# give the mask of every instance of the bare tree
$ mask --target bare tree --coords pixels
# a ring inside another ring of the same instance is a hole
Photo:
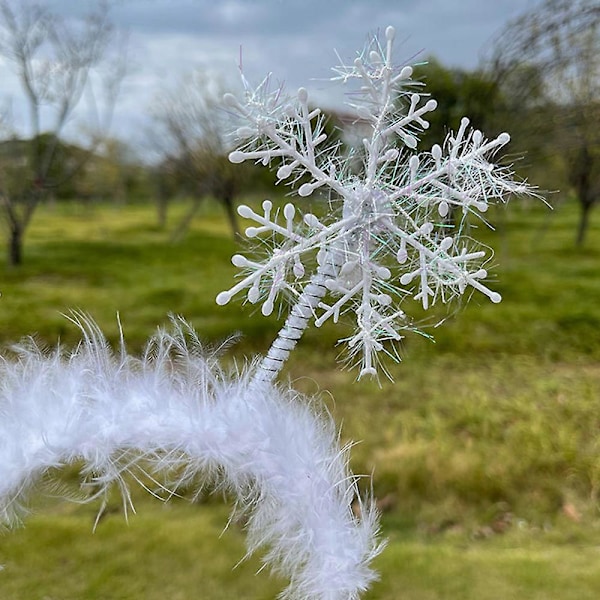
[[[229,117],[222,107],[221,101],[225,87],[220,79],[211,76],[205,71],[198,69],[171,89],[162,91],[156,100],[152,110],[156,126],[152,132],[152,143],[160,154],[162,184],[159,194],[159,214],[164,214],[168,191],[166,187],[175,187],[192,197],[192,203],[189,210],[174,230],[173,238],[177,239],[186,232],[204,197],[211,196],[223,205],[234,236],[239,234],[234,202],[245,175],[239,171],[239,166],[231,165],[227,158],[230,149],[228,134],[230,128]],[[174,185],[165,187],[164,178],[170,178]]]
[[[488,74],[500,85],[510,89],[504,98],[512,98],[510,109],[517,115],[529,141],[559,157],[564,166],[567,185],[571,187],[580,205],[580,218],[576,239],[578,245],[583,243],[588,226],[590,213],[600,196],[600,5],[594,0],[548,0],[510,23],[501,33],[493,47],[494,51],[488,60]]]
[[[100,67],[114,39],[114,30],[108,18],[108,6],[101,3],[96,11],[77,21],[61,18],[43,6],[27,1],[15,2],[0,0],[0,55],[10,65],[18,80],[26,110],[27,134],[29,138],[25,151],[9,160],[10,144],[18,138],[15,130],[11,139],[3,143],[9,147],[2,154],[0,177],[0,207],[8,226],[8,265],[17,265],[22,262],[24,235],[36,209],[52,190],[64,182],[48,177],[59,158],[65,128],[86,96],[94,99],[95,122],[88,130],[90,140],[80,158],[61,178],[70,178],[84,164],[86,155],[91,155],[108,126],[124,72],[123,61],[113,61],[110,69],[101,72]],[[12,185],[16,179],[8,174],[16,168],[20,170],[19,185]]]
[[[562,90],[567,100],[568,110],[558,112],[557,122],[560,127],[560,136],[557,143],[564,148],[569,182],[577,195],[581,209],[580,218],[576,240],[577,245],[583,244],[589,224],[589,219],[592,208],[600,199],[600,33],[597,22],[595,28],[581,33],[579,37],[579,60],[569,68],[563,68],[561,84],[556,91],[558,97]],[[600,6],[598,13],[600,22]]]

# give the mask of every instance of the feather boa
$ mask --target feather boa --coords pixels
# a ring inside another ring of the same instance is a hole
[[[292,390],[252,381],[253,369],[228,376],[219,365],[216,355],[203,349],[193,329],[174,318],[171,332],[160,330],[149,342],[141,359],[128,355],[122,341],[120,352],[113,352],[95,323],[79,314],[73,318],[84,334],[81,344],[69,354],[59,349],[44,353],[32,340],[15,348],[16,360],[1,359],[0,372],[0,517],[10,523],[33,483],[50,469],[81,460],[94,481],[106,486],[116,481],[124,488],[123,475],[132,465],[132,457],[157,471],[183,472],[182,477],[215,478],[232,491],[248,517],[248,552],[266,548],[265,562],[291,580],[281,597],[298,599],[347,600],[357,598],[375,576],[368,564],[382,547],[376,542],[377,515],[370,502],[361,507],[361,520],[354,517],[350,504],[358,497],[355,477],[348,470],[347,449],[339,446],[335,428],[327,415],[317,413],[311,403]]]

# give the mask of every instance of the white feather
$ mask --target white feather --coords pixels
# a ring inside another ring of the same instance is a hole
[[[348,470],[347,449],[340,448],[334,426],[329,416],[316,412],[315,405],[292,390],[252,381],[252,369],[229,376],[220,368],[216,356],[203,350],[193,329],[174,318],[172,332],[158,331],[139,360],[127,354],[122,342],[120,353],[113,353],[95,323],[80,314],[73,318],[84,333],[82,342],[72,353],[42,351],[31,341],[16,348],[16,360],[2,359],[0,366],[0,517],[10,523],[33,483],[50,469],[83,460],[89,473],[101,484],[123,483],[122,474],[132,466],[132,455],[158,471],[184,467],[183,477],[216,477],[235,493],[239,505],[248,513],[248,551],[267,547],[265,562],[291,579],[281,598],[336,600],[356,599],[375,577],[368,563],[382,549],[376,540],[378,516],[370,503],[362,507],[360,521],[352,514],[351,503],[358,495],[356,480]]]

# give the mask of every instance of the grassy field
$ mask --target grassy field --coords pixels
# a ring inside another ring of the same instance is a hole
[[[505,298],[498,306],[479,296],[434,332],[436,343],[415,335],[405,340],[402,363],[390,367],[395,383],[354,382],[356,374],[337,368],[335,341],[344,334],[330,326],[308,332],[285,372],[304,393],[319,395],[342,428],[343,438],[360,441],[353,450],[353,470],[373,474],[373,487],[382,507],[384,533],[391,543],[377,563],[383,577],[367,597],[375,599],[597,599],[600,589],[600,267],[600,228],[597,214],[585,248],[574,249],[576,209],[566,204],[551,212],[542,206],[514,204],[492,216],[497,232],[481,232],[496,251],[495,287]],[[117,340],[119,313],[131,351],[139,351],[156,326],[166,324],[168,312],[184,315],[210,344],[238,331],[243,336],[223,359],[227,361],[265,351],[281,323],[275,317],[267,319],[238,304],[218,308],[213,297],[230,285],[235,271],[228,259],[237,249],[218,210],[208,205],[188,236],[176,246],[155,226],[152,208],[137,206],[83,208],[67,205],[40,210],[27,241],[25,266],[16,270],[3,270],[0,279],[0,341],[5,345],[33,332],[44,344],[75,344],[78,331],[61,315],[76,307],[96,318],[110,339]],[[126,526],[116,498],[94,536],[91,530],[97,507],[45,502],[23,528],[0,537],[0,598],[10,600],[146,599],[171,598],[273,598],[284,585],[256,572],[261,563],[250,560],[231,570],[243,555],[243,531],[237,524],[220,536],[227,519],[227,501],[210,496],[196,505],[179,500],[165,506],[136,492],[137,513]]]

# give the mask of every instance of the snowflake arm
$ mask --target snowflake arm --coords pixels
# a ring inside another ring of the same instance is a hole
[[[268,103],[254,101],[256,94],[251,94],[245,105],[241,103],[231,94],[225,94],[224,102],[246,122],[234,132],[240,147],[229,154],[229,160],[235,164],[250,160],[260,161],[266,166],[275,158],[280,158],[282,163],[276,172],[279,181],[288,180],[294,173],[297,179],[305,174],[311,175],[311,181],[300,186],[298,194],[306,197],[319,187],[326,186],[338,193],[343,193],[343,186],[336,178],[331,159],[319,160],[330,155],[331,147],[324,150],[319,148],[327,139],[327,135],[322,132],[324,119],[320,109],[310,110],[308,104],[308,92],[303,88],[299,88],[296,99],[281,98],[282,108],[273,117],[273,107]],[[324,169],[320,162],[326,163],[328,168]]]
[[[410,182],[390,190],[390,201],[397,201],[406,197],[421,203],[433,203],[438,205],[439,216],[446,217],[450,205],[457,206],[467,209],[474,207],[480,212],[485,212],[492,201],[505,199],[511,194],[528,192],[527,186],[514,180],[512,172],[503,170],[488,162],[487,157],[491,156],[510,141],[510,136],[504,132],[491,141],[484,141],[481,131],[475,130],[464,140],[464,133],[469,123],[468,118],[463,118],[457,137],[449,136],[446,145],[447,157],[439,145],[434,145],[429,153],[414,155],[409,159]],[[435,192],[441,192],[441,196]]]
[[[266,316],[272,313],[275,301],[282,290],[291,291],[293,295],[298,295],[297,286],[305,284],[305,267],[302,261],[306,255],[317,254],[319,250],[327,246],[337,236],[339,231],[350,226],[352,219],[347,219],[325,227],[315,215],[308,213],[297,223],[297,212],[293,204],[287,203],[283,210],[285,221],[285,227],[278,223],[278,214],[272,214],[272,202],[266,199],[262,205],[264,214],[260,215],[246,205],[238,206],[238,214],[257,223],[259,227],[250,226],[244,231],[247,237],[254,238],[264,233],[271,233],[281,240],[271,255],[263,262],[252,261],[238,253],[232,257],[232,263],[237,267],[246,269],[251,272],[234,286],[218,295],[216,300],[219,305],[227,304],[235,295],[243,290],[248,289],[247,300],[254,305],[267,293],[267,299],[263,302],[261,312]]]

